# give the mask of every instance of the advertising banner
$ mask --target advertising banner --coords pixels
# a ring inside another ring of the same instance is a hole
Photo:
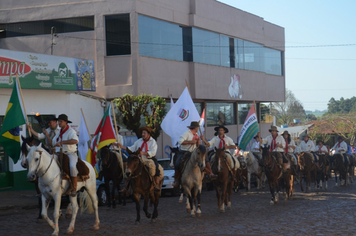
[[[22,89],[36,89],[57,90],[80,91],[96,91],[95,80],[95,69],[93,60],[81,59],[55,56],[40,54],[6,50],[0,49],[0,88],[12,88],[14,80],[16,80],[16,73],[19,77]]]

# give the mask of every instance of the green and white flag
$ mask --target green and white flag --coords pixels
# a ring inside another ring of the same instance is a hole
[[[19,126],[26,123],[26,116],[20,95],[20,89],[17,83],[16,79],[14,79],[14,85],[13,89],[8,105],[3,122],[0,132],[0,145],[3,146],[8,155],[13,159],[14,163],[16,163],[20,156],[20,143],[19,130]]]
[[[239,137],[238,145],[242,150],[246,150],[246,148],[249,143],[258,132],[259,130],[257,116],[256,116],[254,104],[253,104],[250,109],[248,114],[246,118],[240,134],[240,139]]]

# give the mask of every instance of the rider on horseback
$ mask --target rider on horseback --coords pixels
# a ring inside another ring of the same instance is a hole
[[[190,125],[188,130],[180,136],[178,143],[180,146],[180,150],[178,154],[178,157],[175,163],[175,176],[174,174],[175,181],[173,185],[174,187],[178,187],[179,185],[181,175],[180,164],[181,158],[185,153],[189,152],[193,152],[197,146],[199,146],[201,143],[200,139],[197,133],[200,126],[199,123],[200,122],[192,121]],[[206,159],[206,166],[205,171],[210,174],[209,175],[211,179],[216,178],[216,175],[213,174],[211,170],[210,164]]]
[[[260,149],[260,139],[259,135],[256,135],[254,138],[255,140],[252,145],[251,150],[255,157],[257,157],[260,166],[263,166],[262,159],[262,155]]]
[[[129,149],[132,153],[140,149],[140,156],[146,158],[150,159],[155,163],[156,169],[155,175],[153,179],[154,185],[154,190],[156,191],[160,191],[160,172],[158,162],[155,156],[156,156],[157,148],[157,144],[155,140],[151,135],[152,135],[152,129],[148,126],[144,127],[141,127],[138,131],[142,133],[142,138],[138,139],[131,147],[126,147],[124,146],[120,143],[118,143],[119,147],[125,150]],[[127,191],[127,187],[125,187],[121,192],[125,193]]]
[[[315,160],[315,164],[316,164],[318,170],[320,170],[319,161],[318,157],[317,156],[314,152],[315,148],[314,142],[313,141],[308,138],[310,138],[308,134],[306,134],[303,136],[303,140],[305,140],[300,143],[300,152],[308,152],[313,154]]]
[[[51,148],[52,146],[52,140],[60,131],[60,129],[57,124],[57,120],[55,116],[53,115],[52,115],[47,118],[47,120],[48,128],[46,129],[43,128],[43,133],[37,133],[35,130],[34,131],[29,123],[28,128],[30,132],[39,139],[45,139],[46,147],[49,151],[51,154],[52,152]]]
[[[282,134],[283,138],[284,137],[286,143],[285,150],[285,154],[286,152],[289,156],[290,155],[293,167],[296,172],[297,166],[297,159],[294,154],[294,151],[296,147],[295,141],[293,140],[287,130],[285,130]]]
[[[235,149],[236,147],[232,139],[226,135],[224,135],[230,131],[225,127],[225,126],[221,125],[218,126],[213,129],[218,133],[218,135],[213,137],[210,141],[207,141],[203,135],[201,135],[201,138],[206,146],[210,146],[217,149],[224,149],[227,154],[231,156],[231,157],[233,161],[232,155],[229,149]],[[236,174],[237,173],[233,173],[234,178]],[[231,171],[235,172],[234,170]]]
[[[343,137],[341,136],[338,137],[338,141],[332,148],[332,150],[335,150],[335,154],[342,154],[344,158],[344,165],[347,166],[348,164],[348,159],[346,155],[347,148],[347,144],[344,140],[343,142]],[[331,163],[334,160],[333,155],[331,158]]]
[[[288,161],[285,156],[284,154],[285,142],[284,138],[282,136],[278,135],[278,130],[276,126],[271,126],[271,129],[269,129],[270,135],[263,139],[262,138],[262,143],[265,144],[270,147],[270,152],[279,152],[282,156],[283,163],[283,167],[284,171],[287,171],[288,167]]]
[[[76,134],[76,131],[67,124],[72,122],[68,120],[68,116],[64,114],[58,115],[58,124],[61,129],[59,133],[52,139],[52,143],[55,148],[56,153],[60,153],[60,147],[62,147],[62,151],[69,157],[70,171],[71,182],[72,182],[71,196],[76,196],[77,188],[77,179],[78,171],[76,165],[78,161],[78,157],[76,153],[77,149],[78,137]]]

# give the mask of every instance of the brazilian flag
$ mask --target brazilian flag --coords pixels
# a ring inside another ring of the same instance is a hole
[[[0,132],[0,145],[3,146],[8,155],[13,159],[14,163],[16,163],[20,156],[20,145],[19,126],[26,123],[26,119],[24,109],[20,95],[20,89],[18,83],[17,85],[17,80],[13,80],[14,82],[14,86],[5,115],[2,126]]]

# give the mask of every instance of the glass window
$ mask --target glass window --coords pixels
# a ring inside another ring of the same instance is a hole
[[[121,14],[119,15],[115,15],[105,16],[106,41],[106,56],[117,55],[127,55],[131,54],[130,33],[130,14]]]
[[[6,37],[12,37],[27,36],[47,34],[51,34],[51,28],[55,26],[55,33],[66,33],[71,32],[90,31],[94,30],[94,16],[88,16],[84,17],[80,17],[61,19],[52,20],[36,21],[29,22],[11,23],[3,25],[1,28],[5,28],[6,33]]]
[[[220,36],[219,34],[195,28],[194,27],[192,32],[193,36],[193,61],[196,62],[215,65],[219,65],[221,64],[220,53]]]
[[[251,107],[252,103],[248,103],[244,104],[238,104],[238,116],[239,124],[244,124],[246,118]]]
[[[264,60],[263,58],[264,56],[263,51],[264,53],[264,48],[262,45],[254,43],[248,41],[244,41],[244,61],[245,69],[250,70],[259,71],[263,72],[264,70]]]
[[[264,51],[264,63],[265,69],[264,69],[267,74],[280,75],[282,75],[282,52],[280,51],[268,48],[265,48]]]
[[[138,15],[139,39],[139,51],[140,55],[159,58],[182,61],[183,59],[183,41],[182,28],[178,25],[148,17],[142,15]]]
[[[223,66],[230,67],[230,46],[229,37],[224,35],[220,35],[220,42],[221,60],[221,65]]]
[[[207,103],[206,114],[207,125],[209,126],[224,125],[229,125],[236,124],[235,118],[234,105],[233,103]]]
[[[244,69],[244,41],[240,39],[234,39],[235,55],[235,68]]]

